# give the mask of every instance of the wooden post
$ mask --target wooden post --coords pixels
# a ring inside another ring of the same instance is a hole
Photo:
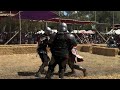
[[[20,37],[20,43],[18,44],[21,44],[21,15],[19,10],[19,27],[20,31],[19,29]]]

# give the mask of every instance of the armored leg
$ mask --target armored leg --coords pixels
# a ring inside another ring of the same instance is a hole
[[[87,74],[86,69],[78,65],[74,65],[74,68],[78,70],[82,70],[83,71],[83,75],[86,76],[87,76]]]
[[[75,63],[69,60],[68,63],[69,66],[71,70],[71,73],[75,73],[74,64]]]
[[[58,75],[59,73],[59,78],[62,79],[64,78],[64,74],[66,70],[66,66],[63,68],[59,63],[59,68]]]
[[[54,69],[53,67],[49,67],[45,77],[45,79],[51,79],[53,75]]]
[[[56,65],[57,64],[55,60],[51,60],[48,66],[48,70],[45,77],[47,79],[51,79],[51,78],[53,75],[54,69]]]
[[[46,75],[45,78],[46,79],[51,79],[51,78],[53,74],[51,70],[48,70]]]
[[[41,74],[45,72],[44,68],[47,66],[48,66],[48,62],[44,62],[40,67],[35,76],[37,77],[41,77]]]
[[[64,78],[64,75],[65,71],[66,70],[62,69],[59,74],[59,78],[62,79]]]
[[[59,63],[59,78],[63,79],[64,78],[64,74],[66,69],[66,65],[68,61],[68,58],[64,57],[64,59],[63,57]]]
[[[84,78],[86,75],[87,77],[87,74],[86,69],[83,69]]]
[[[46,53],[40,53],[39,55],[43,63],[42,64],[36,74],[36,77],[41,77],[41,74],[45,72],[44,68],[47,66],[48,66],[48,61],[49,63],[50,59]]]

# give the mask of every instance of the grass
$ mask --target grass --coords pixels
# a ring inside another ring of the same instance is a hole
[[[86,68],[88,73],[87,77],[83,77],[83,73],[80,71],[76,70],[76,76],[65,76],[66,79],[120,79],[120,56],[112,57],[105,56],[93,54],[83,52],[79,52],[81,56],[85,57],[84,58],[84,62],[78,63],[77,64],[81,65],[81,66]],[[0,55],[0,79],[35,79],[34,73],[35,75],[35,73],[38,69],[41,63],[39,56],[37,54],[37,58],[35,53],[31,54],[22,54],[6,55]],[[59,71],[58,70],[58,67],[56,66],[55,72]],[[58,77],[58,75],[54,75],[54,78],[57,79]],[[67,71],[70,71],[69,67],[68,66]],[[50,53],[49,54],[50,56]],[[43,76],[44,78],[44,75]]]

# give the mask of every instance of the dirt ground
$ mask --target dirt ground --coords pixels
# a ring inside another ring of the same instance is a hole
[[[84,58],[84,62],[79,63],[77,63],[83,67],[85,67],[87,70],[88,75],[85,77],[83,77],[83,75],[82,71],[80,71],[76,70],[76,76],[73,76],[67,75],[67,72],[71,71],[67,65],[67,71],[65,75],[65,79],[120,79],[120,56],[112,57],[105,56],[93,54],[83,52],[79,52],[81,56],[85,57]],[[34,77],[36,71],[37,71],[41,63],[39,56],[35,53],[33,54],[23,54],[5,55],[0,55],[0,79],[36,79],[35,75]],[[58,70],[58,66],[56,66],[55,73],[53,77],[54,79],[58,79],[58,75],[57,74]],[[45,75],[43,73],[43,79]],[[46,69],[47,71],[47,66]],[[50,53],[49,54],[50,56]]]

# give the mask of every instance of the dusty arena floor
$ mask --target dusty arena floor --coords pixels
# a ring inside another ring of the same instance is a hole
[[[73,76],[67,75],[67,72],[71,71],[70,70],[68,66],[67,71],[65,75],[65,79],[120,79],[120,56],[112,57],[105,56],[92,54],[83,52],[80,52],[80,55],[84,57],[84,62],[81,62],[80,64],[81,66],[86,68],[88,73],[89,74],[85,77],[83,77],[83,75],[82,71],[80,71],[76,70],[76,76]],[[36,79],[35,75],[34,77],[36,71],[37,71],[41,63],[40,60],[39,56],[35,56],[38,54],[15,54],[13,55],[0,55],[0,79]],[[58,72],[58,66],[56,66],[55,73],[53,77],[54,79],[58,79],[57,70]],[[45,75],[43,73],[43,79]]]

